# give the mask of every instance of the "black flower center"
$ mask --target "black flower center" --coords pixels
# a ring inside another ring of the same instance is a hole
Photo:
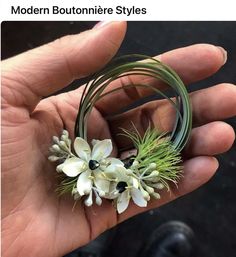
[[[136,156],[130,156],[130,157],[123,160],[122,160],[124,164],[125,169],[126,168],[130,168],[131,167],[133,163],[135,158],[134,157]]]
[[[126,188],[128,185],[126,182],[122,181],[120,183],[119,181],[116,187],[116,188],[120,194],[121,193],[123,192],[127,189]]]
[[[97,169],[100,165],[98,161],[94,160],[90,160],[88,164],[89,168],[89,169],[93,170]]]

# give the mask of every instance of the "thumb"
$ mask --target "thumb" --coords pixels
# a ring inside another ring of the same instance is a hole
[[[31,50],[9,59],[2,62],[2,90],[3,104],[19,107],[26,107],[31,111],[33,110],[41,98],[49,95],[59,90],[67,85],[76,78],[80,78],[90,74],[101,68],[114,56],[121,44],[126,31],[126,22],[119,22],[114,22],[102,23],[92,29],[77,35],[71,35],[63,37],[43,46]]]

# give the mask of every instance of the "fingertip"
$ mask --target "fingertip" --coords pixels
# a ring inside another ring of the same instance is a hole
[[[224,113],[225,114],[225,118],[233,117],[236,116],[236,86],[235,84],[227,83],[222,83],[213,87],[215,92],[217,92],[218,98],[219,98],[218,102],[220,102],[221,98],[225,100],[221,102],[219,112],[221,109],[223,114]]]
[[[196,49],[194,49],[195,54],[198,55],[198,59],[200,64],[202,59],[202,69],[199,69],[202,74],[204,78],[207,77],[212,74],[216,73],[225,63],[227,59],[227,54],[225,50],[221,47],[220,47],[210,44],[200,43],[202,44],[198,44],[191,46]]]
[[[222,64],[224,65],[227,61],[227,52],[223,47],[219,46],[217,46],[220,51],[222,55],[222,61],[223,59]]]
[[[199,57],[203,59],[207,63],[212,65],[210,66],[209,67],[211,72],[214,73],[221,67],[226,63],[227,59],[227,52],[224,48],[220,46],[216,46],[211,44],[202,43],[200,44],[193,45],[193,48],[195,45],[197,51],[199,52]]]
[[[181,76],[185,83],[191,83],[205,78],[213,74],[219,70],[226,61],[227,56],[226,51],[221,48],[222,47],[215,46],[211,44],[202,43],[200,44],[196,44],[188,46],[173,50],[161,55],[161,60],[171,67],[176,70],[177,73]]]
[[[70,75],[74,79],[84,77],[95,72],[100,69],[109,62],[118,50],[124,38],[126,31],[126,26],[127,26],[125,21],[107,21],[105,22],[101,22],[97,24],[91,29],[75,35],[71,35],[65,36],[53,42],[53,48],[56,48],[65,58],[67,67],[69,67]]]
[[[125,21],[111,21],[107,20],[109,21],[101,21],[95,24],[93,28],[91,29],[99,29],[103,28],[102,29],[107,26],[116,26],[120,29],[122,29],[126,31],[127,26],[127,22]]]
[[[84,77],[85,76],[96,71],[101,68],[110,61],[112,57],[116,54],[125,36],[127,26],[126,21],[112,21],[106,22],[99,24],[89,31],[90,35],[83,46],[87,45],[84,55],[81,50],[79,55],[83,55],[86,59],[86,65],[78,67],[80,74],[82,73]]]
[[[221,121],[218,122],[221,127],[221,132],[223,140],[223,146],[224,146],[221,152],[218,152],[218,154],[221,153],[228,151],[232,146],[235,140],[235,132],[232,126],[225,122]]]
[[[202,178],[202,182],[204,183],[208,181],[214,174],[218,168],[219,166],[219,164],[217,158],[213,156],[200,156],[192,159],[189,161],[192,161],[193,168],[193,172],[195,172],[199,171],[199,174],[196,173],[196,175]],[[200,176],[201,175],[203,176]]]
[[[110,45],[113,51],[117,51],[123,40],[125,36],[127,27],[127,22],[125,21],[110,21],[112,22],[107,22],[104,26],[100,27],[98,31],[99,31],[107,41]],[[101,30],[102,30],[104,31],[101,32]]]
[[[212,156],[213,157],[209,157],[211,158],[214,165],[215,165],[215,169],[212,170],[215,172],[216,172],[219,167],[219,162],[217,158]]]
[[[214,155],[223,153],[229,150],[232,146],[234,142],[235,138],[235,133],[233,128],[232,127],[232,126],[225,122],[221,121],[217,121],[205,125],[205,127],[208,127],[209,131],[212,130],[213,136],[212,134],[211,141],[208,145],[210,150],[209,154]]]
[[[210,156],[200,156],[187,160],[184,165],[184,170],[183,179],[180,181],[177,194],[180,195],[184,195],[195,190],[196,189],[210,180],[210,179],[215,173],[219,166],[218,160],[214,157]]]
[[[112,40],[113,43],[114,41],[114,44],[121,43],[124,38],[127,28],[127,22],[125,21],[103,21],[105,22],[100,22],[95,25],[90,31],[91,33],[95,33],[96,32],[103,35],[104,38],[107,39]]]
[[[206,155],[208,156],[217,155],[223,153],[227,151],[231,148],[233,143],[235,139],[235,133],[233,128],[228,124],[222,121],[215,121],[193,129],[191,135],[189,142],[185,148],[184,153],[185,157],[189,158],[189,157]]]

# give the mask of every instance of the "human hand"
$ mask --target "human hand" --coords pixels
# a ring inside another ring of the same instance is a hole
[[[3,255],[7,257],[16,256],[60,256],[74,249],[87,243],[105,230],[140,212],[146,210],[130,204],[129,210],[118,216],[110,201],[104,201],[102,207],[94,206],[87,209],[79,202],[72,212],[74,200],[69,196],[59,198],[54,191],[56,182],[55,175],[55,166],[47,160],[52,135],[59,135],[64,127],[72,134],[82,88],[77,90],[43,99],[67,85],[76,78],[80,78],[94,72],[107,63],[118,49],[123,39],[126,28],[125,22],[112,22],[77,35],[65,37],[49,44],[27,52],[10,59],[3,61],[2,66],[2,200],[3,207],[2,214]],[[228,150],[234,141],[234,131],[228,124],[216,120],[219,120],[236,115],[236,86],[228,84],[222,84],[190,94],[193,107],[194,127],[190,141],[184,152],[184,176],[179,184],[178,189],[173,188],[171,194],[167,192],[163,194],[161,200],[151,202],[146,209],[157,207],[189,192],[197,188],[208,180],[215,172],[218,166],[217,160],[212,156]],[[99,102],[91,115],[89,130],[90,137],[98,139],[113,138],[115,156],[119,147],[126,145],[127,141],[118,141],[116,137],[117,127],[126,127],[130,125],[128,121],[133,120],[138,128],[143,130],[147,119],[151,119],[156,125],[157,117],[161,117],[162,127],[168,127],[169,120],[172,112],[163,100],[145,105],[134,112],[130,112],[108,123],[103,117],[114,111],[114,102],[122,106],[127,104],[147,93],[146,91],[124,90]],[[213,74],[224,64],[225,58],[221,49],[211,45],[199,44],[171,51],[158,57],[163,62],[175,69],[187,85],[188,84],[203,79]],[[115,87],[127,81],[117,81],[111,86]]]

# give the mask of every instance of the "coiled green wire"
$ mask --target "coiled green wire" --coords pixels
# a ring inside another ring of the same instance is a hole
[[[170,102],[170,104],[174,107],[176,112],[175,123],[170,138],[173,144],[173,147],[179,151],[183,149],[189,138],[192,126],[192,114],[190,101],[188,93],[184,84],[175,71],[161,62],[151,57],[143,55],[130,55],[119,58],[120,63],[111,65],[97,73],[93,76],[91,81],[86,84],[81,99],[74,129],[75,137],[81,137],[87,140],[87,123],[89,115],[96,102],[103,97],[125,88],[132,87],[144,87],[152,89],[155,93],[160,95]],[[175,101],[174,101],[160,90],[150,85],[144,84],[128,85],[113,89],[105,93],[104,92],[111,82],[123,77],[132,75],[142,75],[162,81],[171,87],[174,92],[175,97]],[[141,58],[146,60],[144,62],[136,61],[130,61],[130,58]]]

